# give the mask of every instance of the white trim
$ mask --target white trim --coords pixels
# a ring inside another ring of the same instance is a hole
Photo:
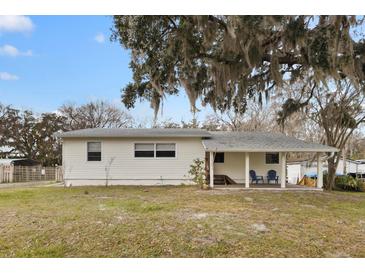
[[[317,187],[318,189],[322,189],[323,187],[323,174],[322,159],[320,157],[320,153],[317,153]]]
[[[246,152],[245,155],[245,188],[249,188],[250,180],[250,173],[249,175],[250,167],[250,157],[249,152]]]
[[[177,157],[177,143],[173,142],[165,142],[157,141],[159,142],[155,142],[154,146],[155,152],[155,158],[158,159],[176,159]],[[173,144],[175,148],[175,156],[173,157],[157,157],[157,145],[160,144]]]
[[[209,151],[208,150],[204,143],[202,138],[201,137],[201,142],[203,147],[206,152],[211,152]]]
[[[283,152],[279,154],[279,158],[281,158],[281,179],[280,177],[281,188],[285,188],[286,186],[286,154],[287,153]]]
[[[92,139],[90,140],[86,140],[85,144],[86,148],[86,153],[85,162],[88,164],[93,163],[91,164],[97,163],[95,164],[100,163],[101,163],[105,162],[103,160],[104,156],[103,158],[103,142],[100,140],[96,140]],[[100,143],[101,151],[101,160],[99,161],[88,161],[88,143],[92,142],[90,143],[94,142],[98,142]]]
[[[210,163],[209,167],[210,175],[209,173],[210,177],[210,187],[213,188],[214,188],[214,156],[212,150],[209,154],[209,163]]]
[[[155,143],[153,142],[133,142],[133,159],[155,159]],[[152,144],[153,146],[153,150],[154,156],[152,157],[136,157],[135,154],[135,150],[136,152],[135,148],[136,144]]]
[[[216,149],[206,148],[204,149],[208,152],[212,151],[227,152],[310,152],[314,153],[319,152],[337,152],[340,150],[333,148],[335,149],[237,149],[233,148],[221,149]]]

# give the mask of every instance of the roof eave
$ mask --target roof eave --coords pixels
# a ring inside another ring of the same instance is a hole
[[[201,135],[149,135],[141,136],[143,135],[117,136],[104,136],[100,135],[80,136],[74,136],[59,134],[55,134],[54,137],[65,139],[66,138],[78,138],[76,139],[85,138],[202,138],[211,137],[208,135],[209,136],[205,135],[203,136]]]
[[[329,152],[338,152],[339,150],[335,148],[311,149],[313,148],[307,149],[293,149],[295,148],[289,149],[243,149],[227,148],[223,149],[213,148],[208,148],[204,146],[204,143],[203,145],[205,150],[205,151],[210,152],[302,152],[315,153],[320,152],[324,153]]]

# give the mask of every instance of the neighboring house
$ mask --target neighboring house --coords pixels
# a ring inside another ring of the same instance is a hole
[[[288,182],[295,184],[299,180],[305,175],[311,177],[315,177],[317,174],[317,162],[315,161],[306,160],[302,161],[289,162],[287,165],[287,172]],[[353,160],[347,159],[345,162],[341,159],[339,162],[336,172],[337,175],[352,174],[365,174],[365,160]],[[323,165],[323,170],[326,171],[329,169],[326,161]]]
[[[206,175],[212,188],[217,181],[219,176],[225,176],[230,183],[242,184],[246,188],[250,188],[250,181],[249,170],[255,170],[257,175],[266,177],[269,170],[275,170],[279,179],[278,183],[282,188],[286,188],[286,153],[291,152],[316,152],[319,160],[321,153],[338,151],[332,147],[306,142],[280,134],[253,132],[211,132],[199,129],[106,129],[97,128],[65,132],[55,135],[63,139],[63,168],[64,181],[67,186],[86,185],[160,185],[192,183],[188,172],[194,159],[199,158],[206,161]],[[322,188],[321,175],[317,187]],[[320,174],[322,173],[321,164],[318,168]]]

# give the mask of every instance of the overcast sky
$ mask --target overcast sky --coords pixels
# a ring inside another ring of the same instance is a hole
[[[30,109],[38,113],[42,112],[55,111],[61,105],[67,102],[84,103],[90,100],[99,99],[105,99],[122,106],[120,102],[120,89],[126,85],[131,79],[132,74],[128,66],[129,60],[129,53],[118,44],[109,41],[112,17],[103,16],[0,16],[0,101],[4,104],[11,104],[16,107]],[[162,120],[170,118],[176,121],[191,119],[188,100],[184,94],[178,97],[168,98],[164,104]],[[131,111],[138,121],[152,121],[153,113],[148,103],[139,103],[135,109]],[[202,120],[209,111],[203,111],[197,116]]]

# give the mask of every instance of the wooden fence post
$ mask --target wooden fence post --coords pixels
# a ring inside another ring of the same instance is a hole
[[[0,183],[3,183],[4,181],[4,166],[2,165],[0,165]]]
[[[9,167],[9,181],[10,183],[13,182],[13,179],[14,175],[13,177],[14,173],[14,167],[15,166],[11,165]]]

